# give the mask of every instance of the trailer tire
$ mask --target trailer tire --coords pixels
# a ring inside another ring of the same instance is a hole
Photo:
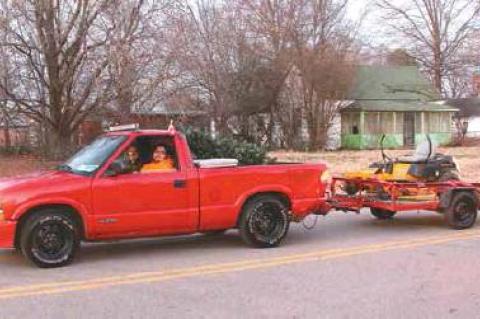
[[[250,200],[245,204],[239,222],[239,230],[242,240],[248,245],[260,248],[269,248],[278,246],[288,233],[289,225],[288,205],[276,195],[260,195]]]
[[[396,213],[396,212],[378,208],[375,208],[371,207],[370,210],[371,214],[378,219],[383,220],[392,219]]]
[[[80,245],[80,236],[78,227],[73,219],[67,214],[63,214],[60,210],[54,209],[45,209],[29,217],[26,221],[21,232],[20,241],[20,248],[24,256],[40,268],[52,268],[61,267],[70,264],[73,260]]]
[[[454,229],[460,230],[469,228],[473,226],[476,220],[477,216],[477,206],[478,206],[476,197],[470,192],[463,191],[452,194],[451,201],[447,208],[443,211],[445,220],[448,226]]]

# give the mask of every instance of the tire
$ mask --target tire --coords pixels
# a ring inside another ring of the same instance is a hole
[[[352,196],[358,193],[359,189],[358,185],[355,183],[350,182],[346,182],[344,188],[344,190],[347,194],[348,195]]]
[[[24,256],[30,261],[40,268],[52,268],[61,267],[70,264],[73,260],[80,244],[80,237],[78,227],[72,218],[60,210],[48,209],[37,213],[28,218],[21,230],[20,241],[20,248]]]
[[[458,171],[456,170],[447,170],[449,171],[445,171],[438,179],[439,182],[455,181],[459,181],[460,179],[460,175]]]
[[[254,198],[246,203],[243,209],[239,224],[239,230],[242,240],[247,244],[254,247],[265,248],[275,247],[279,245],[288,232],[290,222],[288,213],[289,209],[285,202],[276,196],[272,195],[263,195]]]
[[[396,213],[396,212],[383,209],[375,208],[371,207],[370,210],[371,214],[378,219],[383,220],[392,219]]]
[[[459,192],[453,195],[451,201],[447,209],[445,209],[444,214],[445,221],[449,227],[459,230],[469,228],[473,226],[476,220],[477,216],[477,199],[472,193],[468,192]]]

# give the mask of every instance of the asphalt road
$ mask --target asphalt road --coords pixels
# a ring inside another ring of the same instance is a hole
[[[74,265],[61,269],[43,270],[35,268],[13,251],[0,251],[0,318],[271,318],[480,318],[480,223],[470,230],[458,231],[447,229],[440,215],[432,213],[401,213],[393,221],[377,221],[366,212],[359,215],[336,213],[318,219],[318,225],[312,230],[306,230],[300,224],[292,225],[289,235],[281,247],[273,249],[253,249],[243,245],[235,230],[219,236],[194,235],[182,237],[127,241],[84,245]]]

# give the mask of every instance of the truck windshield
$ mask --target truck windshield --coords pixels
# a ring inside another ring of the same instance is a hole
[[[63,170],[78,174],[89,175],[96,171],[125,140],[127,136],[102,136],[93,141],[92,143],[84,147],[63,164],[57,167],[59,170]]]

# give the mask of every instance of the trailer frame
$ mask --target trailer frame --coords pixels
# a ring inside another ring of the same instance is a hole
[[[330,208],[343,211],[353,211],[359,213],[362,208],[369,208],[376,217],[382,219],[388,219],[398,212],[407,211],[432,211],[442,213],[450,227],[458,229],[470,228],[476,220],[477,211],[480,207],[480,183],[472,183],[454,180],[445,182],[412,182],[384,181],[376,179],[356,179],[340,177],[334,177],[331,184],[328,202]],[[356,194],[350,195],[344,190],[347,183],[358,185],[359,190]],[[376,211],[391,212],[383,218],[377,216]],[[455,220],[466,215],[469,222],[459,223]],[[414,196],[404,195],[413,192]]]

